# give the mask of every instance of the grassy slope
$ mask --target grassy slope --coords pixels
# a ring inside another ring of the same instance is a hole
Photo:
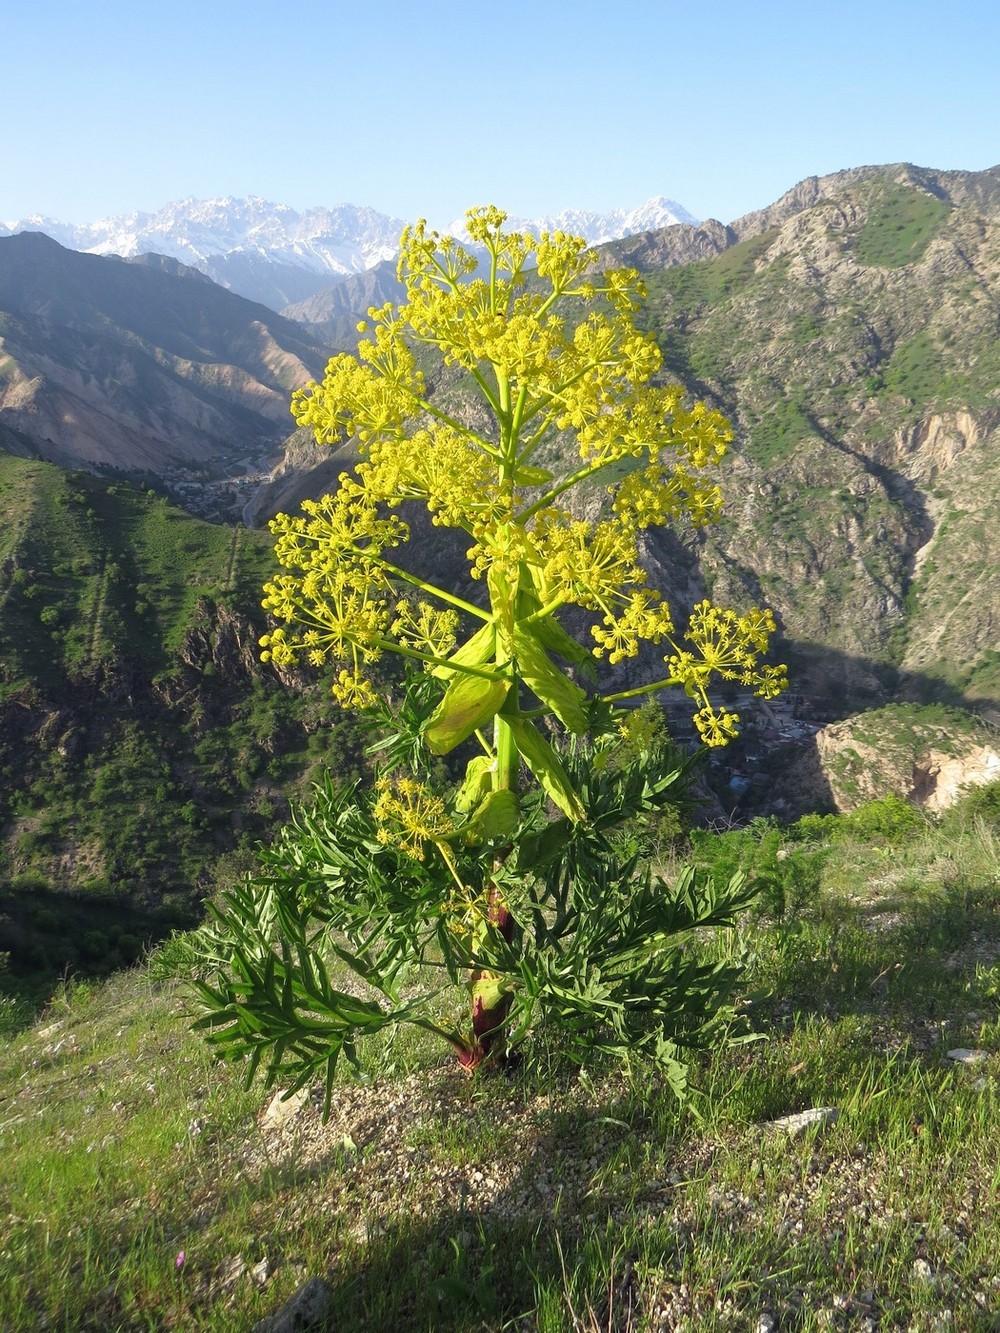
[[[720,945],[747,952],[752,1013],[766,1041],[703,1063],[695,1105],[679,1109],[641,1070],[577,1077],[550,1054],[512,1083],[469,1082],[442,1065],[436,1048],[368,1052],[371,1086],[342,1085],[325,1129],[313,1103],[278,1129],[254,1118],[269,1095],[238,1087],[239,1069],[211,1068],[204,1045],[187,1030],[174,987],[132,972],[97,990],[68,991],[37,1028],[10,1039],[0,1053],[0,1141],[6,1165],[0,1190],[0,1322],[6,1328],[244,1330],[314,1273],[325,1277],[334,1292],[332,1327],[459,1330],[752,1329],[766,1312],[780,1329],[996,1329],[1000,1315],[996,1261],[1000,1191],[995,1148],[1000,1129],[1000,833],[994,794],[979,797],[979,823],[961,812],[932,827],[901,805],[884,802],[849,817],[807,820],[786,833],[767,827],[699,842],[694,855],[722,871],[746,857],[763,870],[772,910],[785,897],[782,922],[766,907]],[[806,1107],[838,1106],[836,1126],[791,1142],[759,1123]],[[952,1046],[981,1047],[988,1058],[969,1069],[944,1057]]]
[[[196,910],[221,858],[237,856],[283,817],[286,793],[302,785],[317,762],[355,763],[357,748],[319,686],[305,693],[288,688],[256,660],[256,638],[263,628],[259,588],[270,566],[268,534],[214,525],[191,518],[150,493],[0,453],[0,950],[12,953],[11,973],[43,993],[61,969],[105,969],[133,961],[147,941]]]
[[[6,687],[37,681],[59,686],[71,674],[87,675],[111,655],[128,654],[156,671],[166,667],[191,624],[197,598],[234,595],[250,606],[267,564],[267,535],[205,523],[178,511],[148,492],[0,454],[0,505],[5,521],[0,536],[0,562],[14,565],[4,583],[3,617],[0,626]]]

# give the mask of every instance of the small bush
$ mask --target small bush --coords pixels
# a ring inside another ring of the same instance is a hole
[[[891,792],[886,796],[867,803],[843,816],[839,828],[839,832],[871,840],[876,839],[892,844],[902,841],[917,831],[926,827],[927,818],[920,809]]]
[[[991,783],[966,789],[965,793],[946,811],[942,818],[942,827],[949,832],[958,832],[968,827],[977,820],[982,822],[991,828],[1000,831],[1000,780]]]

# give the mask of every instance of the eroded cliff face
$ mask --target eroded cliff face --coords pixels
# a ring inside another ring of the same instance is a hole
[[[778,778],[775,791],[793,814],[827,806],[841,812],[850,810],[891,793],[935,813],[945,810],[970,788],[1000,781],[1000,743],[995,729],[956,709],[894,705],[861,714],[819,729],[813,743],[798,753]]]

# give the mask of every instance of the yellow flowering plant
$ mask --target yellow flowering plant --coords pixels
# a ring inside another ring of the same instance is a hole
[[[417,224],[402,233],[399,269],[406,299],[370,311],[357,353],[333,356],[323,379],[294,393],[292,415],[323,444],[355,444],[361,461],[340,476],[338,490],[272,521],[280,572],[266,584],[264,604],[276,626],[262,641],[265,657],[281,667],[303,662],[331,672],[333,693],[344,707],[385,711],[371,669],[386,652],[401,656],[424,680],[406,693],[429,700],[415,723],[422,749],[442,757],[468,742],[476,748],[455,791],[434,794],[418,776],[384,776],[366,806],[369,832],[351,845],[370,865],[391,854],[422,886],[418,896],[451,972],[464,965],[472,998],[472,1031],[447,1034],[467,1068],[502,1056],[537,1005],[556,996],[524,962],[531,930],[541,940],[545,910],[524,884],[547,882],[544,856],[531,863],[525,848],[562,843],[562,865],[600,879],[599,796],[623,817],[654,806],[671,784],[651,773],[655,745],[636,751],[647,763],[636,790],[600,762],[628,704],[672,686],[687,692],[703,743],[722,746],[736,733],[738,718],[709,697],[712,680],[734,681],[770,698],[785,685],[785,668],[763,662],[775,621],[768,610],[737,612],[700,602],[682,630],[641,566],[640,537],[650,525],[715,523],[724,505],[715,474],[733,436],[726,419],[703,403],[686,405],[681,387],[660,382],[659,347],[633,320],[645,294],[639,274],[627,269],[600,272],[581,237],[506,232],[504,213],[488,206],[466,217],[472,249]],[[433,525],[465,534],[468,580],[434,581],[408,546],[413,503],[424,506]],[[662,668],[640,687],[617,691],[581,685],[588,657],[614,665],[638,656],[644,645],[657,645]],[[690,922],[723,919],[746,897],[741,885],[699,896],[688,884]],[[240,1002],[214,991],[216,1038],[232,1036],[252,988],[246,978]],[[317,888],[305,896],[337,930],[349,929]],[[577,966],[590,968],[580,949],[600,950],[587,925],[573,946]],[[525,772],[558,813],[553,822],[522,781]],[[582,642],[566,629],[566,614],[591,622]],[[462,394],[433,391],[442,366]],[[586,500],[604,490],[601,516],[588,517]],[[426,959],[429,950],[411,934],[411,956]],[[561,1017],[572,1028],[572,1003],[563,996]],[[639,901],[626,873],[621,898]],[[571,892],[557,875],[545,892]],[[378,989],[378,970],[359,968]],[[677,1043],[658,1034],[675,1060]]]

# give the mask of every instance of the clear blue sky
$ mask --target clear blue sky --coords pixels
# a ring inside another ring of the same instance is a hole
[[[255,194],[300,208],[349,202],[443,226],[473,204],[495,202],[512,214],[537,215],[570,207],[603,210],[667,194],[701,217],[732,218],[771,202],[803,177],[853,166],[905,160],[938,168],[982,169],[1000,163],[1000,7],[995,0],[841,0],[709,0],[536,0],[348,0],[267,0],[27,0],[6,6],[2,21],[0,221],[39,213],[70,223],[158,207],[177,198]]]

